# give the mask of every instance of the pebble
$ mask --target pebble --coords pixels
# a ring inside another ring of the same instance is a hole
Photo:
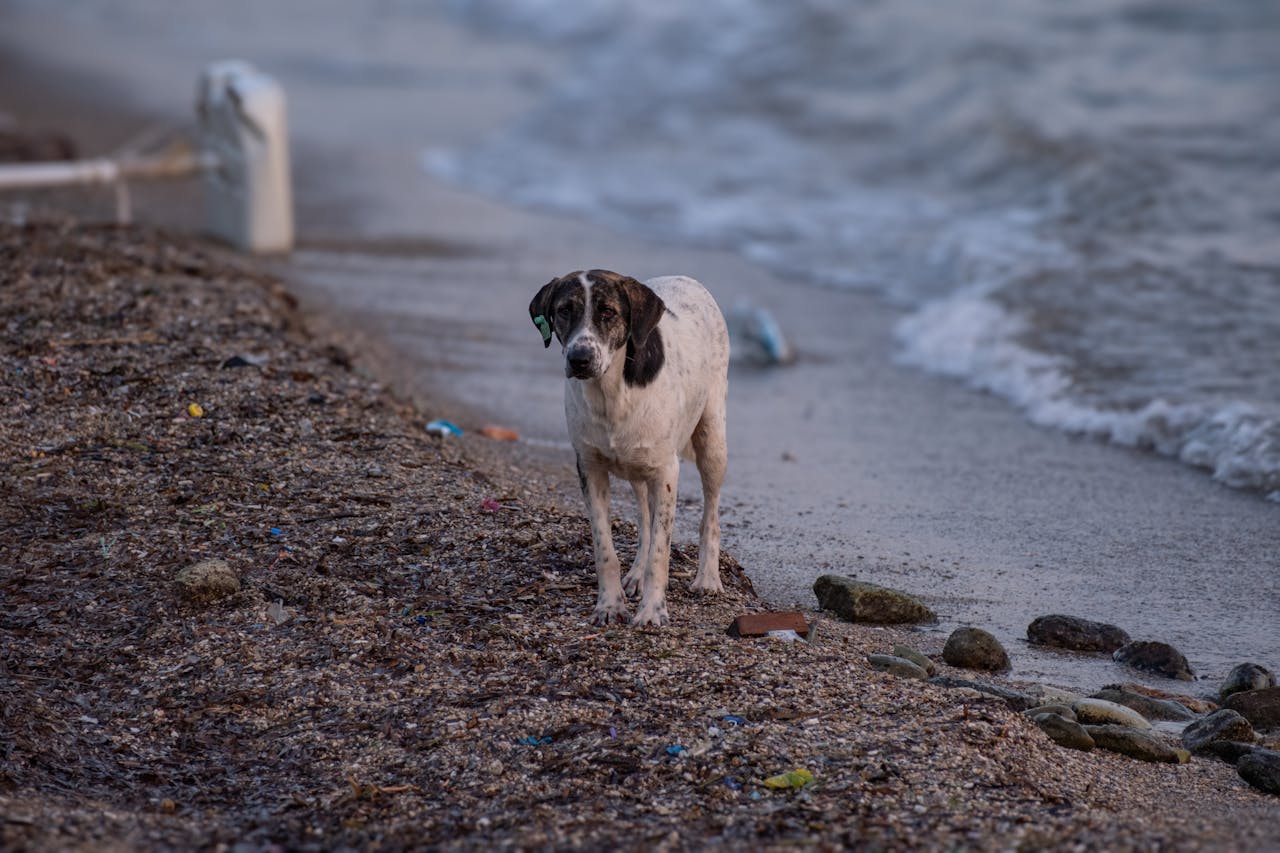
[[[821,607],[834,613],[847,621],[889,624],[915,623],[936,621],[936,614],[913,597],[903,592],[838,575],[823,575],[815,581],[813,589]]]
[[[1224,702],[1225,707],[1237,712],[1245,718],[1257,729],[1280,728],[1280,687],[1272,687],[1263,689],[1232,693]]]
[[[943,658],[946,663],[961,668],[994,671],[1004,670],[1010,667],[1008,655],[997,639],[991,634],[983,629],[971,627],[960,627],[951,633],[943,650]]]
[[[1264,689],[1277,686],[1274,674],[1267,668],[1257,664],[1249,663],[1243,663],[1236,666],[1230,671],[1219,690],[1219,697],[1222,701],[1234,693],[1246,691]]]
[[[1212,714],[1196,721],[1187,726],[1182,733],[1181,738],[1185,747],[1192,752],[1201,752],[1207,744],[1218,741],[1227,741],[1248,743],[1255,740],[1256,736],[1250,722],[1234,710],[1220,709]]]
[[[1054,614],[1039,617],[1032,621],[1027,629],[1027,636],[1030,643],[1079,651],[1092,651],[1111,652],[1131,641],[1129,635],[1117,626],[1067,615]]]
[[[1153,641],[1135,641],[1122,646],[1113,653],[1114,660],[1140,670],[1151,672],[1178,680],[1191,681],[1195,678],[1194,673],[1184,655],[1172,646],[1165,643]]]
[[[241,587],[239,578],[226,561],[221,559],[209,559],[184,568],[177,575],[176,582],[182,596],[191,602],[212,602],[238,593]]]
[[[1146,732],[1120,725],[1085,725],[1084,729],[1091,736],[1098,747],[1144,761],[1163,763],[1187,763],[1190,759],[1190,755],[1186,750],[1169,745],[1159,738]]]
[[[1171,700],[1157,698],[1115,687],[1109,687],[1092,694],[1092,698],[1104,700],[1130,708],[1149,720],[1168,720],[1182,722],[1195,719],[1195,715],[1181,703]]]
[[[1035,724],[1056,743],[1061,746],[1082,751],[1091,751],[1095,746],[1094,740],[1083,727],[1073,720],[1065,718],[1055,713],[1040,713],[1033,717]]]
[[[1027,694],[1003,686],[946,675],[929,678],[929,683],[955,690],[973,690],[985,695],[994,696],[1004,700],[1010,707],[1017,711],[1024,711],[1038,704],[1038,700]]]
[[[1237,771],[1243,779],[1255,788],[1274,795],[1280,795],[1280,753],[1268,750],[1257,749],[1241,757],[1237,764]]]
[[[1077,721],[1076,715],[1070,706],[1061,704],[1045,704],[1031,708],[1024,712],[1029,717],[1033,719],[1040,714],[1053,714],[1073,722]]]
[[[926,671],[929,676],[935,675],[937,669],[936,665],[932,659],[916,650],[908,646],[899,644],[894,646],[893,651],[893,655],[909,660]]]
[[[1254,744],[1225,740],[1217,740],[1206,743],[1197,753],[1204,755],[1211,755],[1231,765],[1236,765],[1241,757],[1252,752],[1258,748]]]
[[[1095,698],[1082,698],[1073,704],[1072,708],[1080,722],[1090,724],[1113,724],[1137,730],[1147,730],[1151,728],[1150,722],[1137,712],[1117,703]]]
[[[876,654],[867,655],[868,661],[874,669],[896,676],[924,680],[928,678],[928,672],[910,660],[892,655]]]

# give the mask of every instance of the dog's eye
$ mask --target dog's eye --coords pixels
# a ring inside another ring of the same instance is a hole
[[[597,315],[600,319],[605,320],[612,319],[617,313],[611,308],[607,306],[603,306],[597,310]]]
[[[568,317],[571,311],[570,306],[563,304],[558,307],[556,312],[557,316],[564,317]]]

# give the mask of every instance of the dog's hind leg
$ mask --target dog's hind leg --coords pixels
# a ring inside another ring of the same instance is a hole
[[[627,605],[620,581],[620,564],[612,542],[609,512],[609,473],[603,466],[586,464],[579,456],[578,463],[579,474],[590,522],[598,586],[597,602],[593,614],[593,624],[606,625],[612,620],[626,621]]]
[[[648,552],[649,559],[644,569],[641,585],[641,599],[631,625],[667,625],[669,621],[665,599],[668,577],[672,530],[674,519],[679,469],[679,459],[673,454],[669,462],[647,485],[651,530]]]
[[[648,502],[648,487],[644,480],[633,480],[631,484],[637,505],[637,521],[638,539],[636,553],[632,566],[621,582],[626,595],[634,595],[638,593],[643,579],[644,568],[648,563],[650,556],[651,530],[651,519]]]
[[[727,466],[726,423],[722,402],[718,407],[708,406],[693,433],[692,442],[703,491],[703,513],[700,527],[699,564],[697,573],[691,584],[692,590],[711,593],[723,591],[719,568],[720,539],[719,496]]]

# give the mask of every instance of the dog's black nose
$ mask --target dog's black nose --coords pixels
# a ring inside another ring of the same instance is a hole
[[[591,365],[591,354],[588,350],[582,349],[571,349],[566,354],[566,361],[572,373],[576,375],[583,375],[588,371]]]

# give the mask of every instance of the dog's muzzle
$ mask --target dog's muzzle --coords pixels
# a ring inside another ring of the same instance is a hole
[[[595,374],[593,353],[588,347],[572,347],[565,353],[566,363],[566,375],[571,378],[584,379],[594,378]]]

